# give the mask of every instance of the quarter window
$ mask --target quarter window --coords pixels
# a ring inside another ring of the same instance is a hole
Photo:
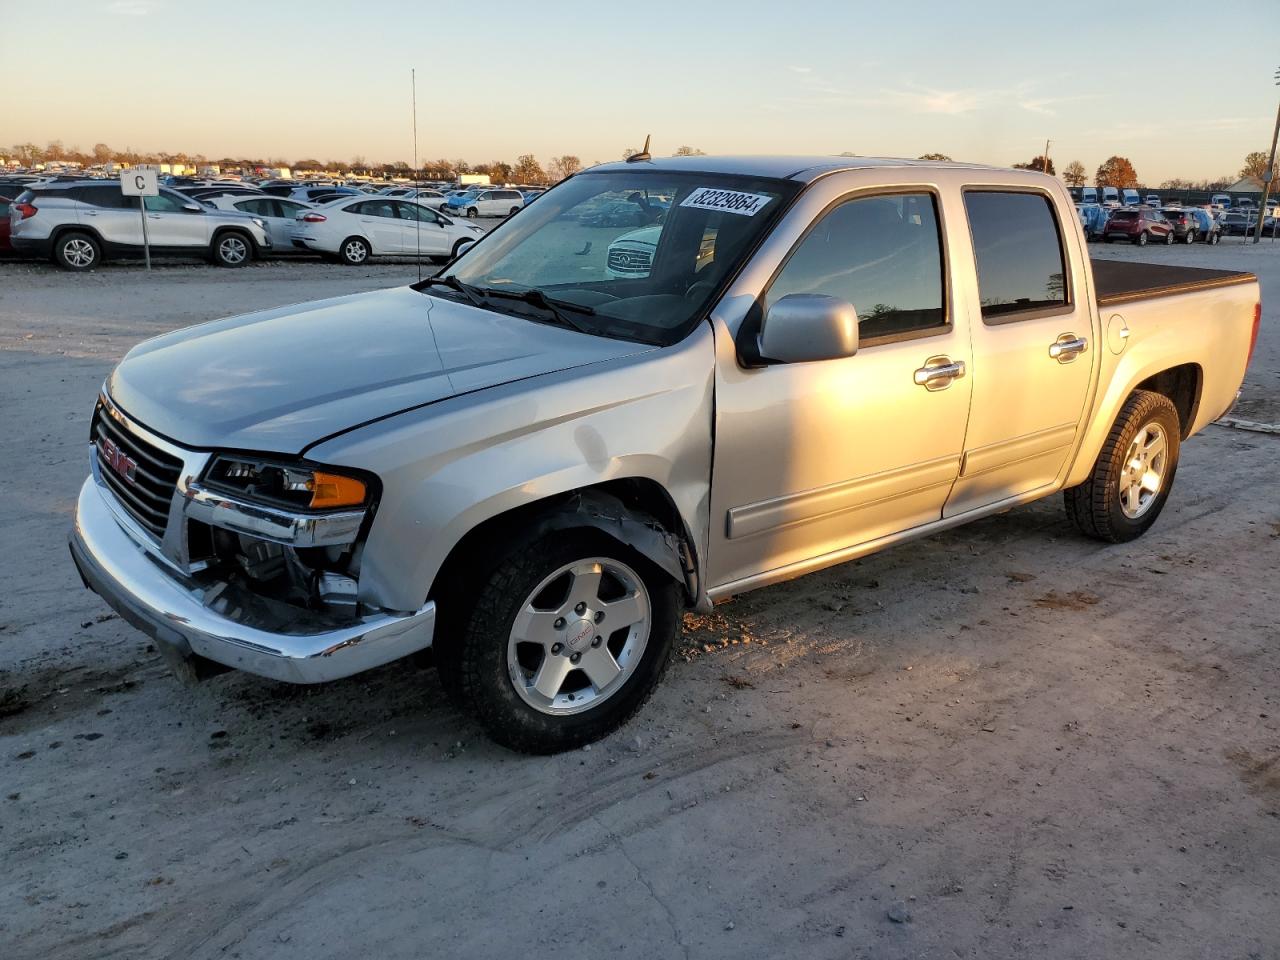
[[[1048,197],[1041,194],[974,190],[964,194],[974,249],[983,320],[987,322],[1005,322],[1028,312],[1062,309],[1068,304],[1063,253],[1058,225]]]
[[[825,215],[802,240],[766,294],[765,309],[787,294],[813,293],[829,295],[853,304],[859,317],[859,332],[862,339],[886,337],[943,327],[947,324],[940,233],[935,199],[931,194],[920,193],[856,199],[843,203]]]

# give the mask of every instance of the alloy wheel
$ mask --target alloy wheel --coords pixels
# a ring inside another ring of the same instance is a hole
[[[67,263],[77,268],[84,268],[89,266],[94,262],[95,254],[92,244],[87,240],[80,238],[73,238],[63,245],[63,254]]]
[[[521,605],[508,637],[507,664],[513,687],[523,701],[541,713],[560,716],[574,714],[596,707],[623,687],[639,665],[648,642],[653,619],[649,595],[641,577],[627,565],[613,558],[595,557],[566,564],[542,580]]]
[[[1137,519],[1144,515],[1158,496],[1163,486],[1168,460],[1168,441],[1163,427],[1155,421],[1151,421],[1138,430],[1126,453],[1118,485],[1118,491],[1122,512],[1130,519]]]

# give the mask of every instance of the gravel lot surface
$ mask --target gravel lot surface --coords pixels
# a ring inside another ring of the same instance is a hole
[[[1280,637],[1276,612],[1280,543],[1280,437],[1213,427],[1187,445],[1170,506],[1142,541],[1110,548],[1074,536],[1056,498],[721,605],[709,616],[691,616],[668,679],[636,721],[591,749],[551,758],[523,758],[493,746],[445,704],[433,671],[402,664],[315,689],[229,674],[192,689],[175,682],[150,644],[80,585],[64,546],[95,393],[112,364],[137,340],[179,326],[262,307],[403,283],[417,271],[405,263],[352,268],[293,262],[226,271],[204,266],[114,267],[76,277],[36,264],[0,264],[0,461],[5,465],[0,530],[0,954],[3,958],[388,958],[517,956],[675,958],[1276,958],[1280,935]],[[1092,248],[1096,255],[1247,268],[1264,277],[1264,328],[1240,415],[1280,422],[1280,248],[1227,242],[1217,248]]]

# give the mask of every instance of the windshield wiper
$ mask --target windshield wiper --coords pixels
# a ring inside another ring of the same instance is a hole
[[[596,311],[592,307],[570,301],[548,297],[541,289],[533,288],[517,291],[486,287],[479,290],[486,297],[506,298],[523,302],[546,311],[561,325],[577,331],[590,334],[595,332],[590,326],[573,317],[569,311],[587,315],[595,315]]]
[[[484,297],[476,288],[459,280],[453,274],[446,277],[432,277],[422,281],[418,286],[419,289],[436,284],[445,286],[461,294],[474,306],[481,308],[485,308]]]

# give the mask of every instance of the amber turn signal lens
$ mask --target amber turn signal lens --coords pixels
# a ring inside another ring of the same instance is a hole
[[[312,496],[310,507],[314,509],[320,509],[362,505],[366,497],[366,487],[364,483],[356,479],[346,476],[317,471],[314,472],[311,486]]]

